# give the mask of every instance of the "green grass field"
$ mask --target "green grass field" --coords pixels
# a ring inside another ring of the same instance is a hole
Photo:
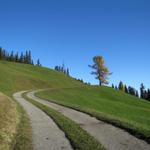
[[[129,131],[133,134],[148,141],[149,141],[150,137],[150,102],[144,101],[146,100],[141,100],[137,98],[126,94],[120,91],[117,91],[111,88],[106,87],[90,86],[86,86],[84,87],[73,88],[67,89],[58,89],[40,92],[41,93],[37,93],[37,96],[69,107],[88,113],[96,117],[101,120],[111,123],[122,128],[124,128]]]
[[[0,91],[10,97],[11,97],[14,92],[25,90],[36,89],[49,88],[54,89],[47,91],[38,93],[38,96],[50,100],[57,103],[83,111],[100,119],[125,129],[137,136],[150,141],[150,103],[148,102],[126,94],[122,92],[114,90],[114,89],[106,87],[90,86],[86,86],[63,74],[47,68],[40,67],[24,64],[14,63],[12,62],[0,61],[0,70],[1,68],[0,77]],[[14,141],[18,139],[25,139],[22,141],[18,140],[17,149],[21,146],[23,150],[28,149],[28,150],[32,147],[29,145],[28,148],[23,148],[28,143],[32,140],[25,137],[31,133],[29,132],[26,136],[26,132],[25,128],[30,131],[27,117],[24,111],[20,107],[16,110],[20,116],[20,123],[18,126],[18,132],[20,132],[16,137]],[[23,134],[19,131],[22,130],[21,127],[26,127],[22,129],[24,130]],[[9,103],[5,103],[5,107],[9,107]],[[4,112],[0,112],[0,116]],[[26,126],[21,126],[22,123]]]
[[[32,134],[31,130],[32,131],[30,123],[30,121],[27,114],[21,106],[17,103],[17,111],[19,115],[19,122],[17,126],[17,133],[16,133],[14,138],[13,139],[12,145],[10,149],[17,150],[33,150],[32,139]]]
[[[56,71],[41,67],[34,66],[25,64],[22,64],[4,61],[0,61],[0,67],[1,71],[0,76],[0,91],[10,96],[12,96],[13,93],[17,91],[33,89],[45,88],[49,88],[51,87],[55,88],[60,87],[65,87],[80,86],[81,84],[73,79],[68,77],[62,73],[56,72]]]
[[[0,150],[12,150],[10,149],[19,150],[32,150],[32,141],[31,128],[29,122],[28,116],[27,115],[22,108],[17,103],[7,96],[0,92]]]
[[[0,94],[0,150],[9,150],[12,145],[14,137],[17,132],[17,125],[19,122],[19,114],[17,112],[17,107],[15,103],[16,102],[13,102],[10,98],[5,95],[1,93]]]
[[[31,136],[31,130],[28,117],[24,110],[17,103],[16,106],[11,109],[9,109],[11,105],[11,104],[15,104],[13,100],[11,99],[14,92],[25,90],[35,89],[48,88],[52,87],[54,88],[61,87],[65,87],[80,86],[81,84],[73,79],[68,77],[63,74],[46,68],[29,65],[10,62],[4,61],[0,61],[0,91],[10,97],[11,97],[9,101],[5,100],[6,101],[2,102],[3,99],[0,97],[0,129],[0,150],[2,149],[6,149],[10,148],[10,142],[12,144],[11,149],[13,146],[15,150],[30,150],[32,149]],[[18,130],[12,135],[12,133],[6,130],[5,135],[3,131],[3,127],[6,123],[10,127],[14,127]],[[15,115],[11,118],[12,117],[8,116],[12,114],[18,114],[18,124],[13,124],[12,119],[15,119]],[[7,117],[9,117],[8,120],[7,119],[6,121]]]

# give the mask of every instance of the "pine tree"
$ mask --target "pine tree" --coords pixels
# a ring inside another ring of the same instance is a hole
[[[64,68],[63,73],[66,74],[67,74],[66,70]]]
[[[68,67],[67,70],[67,76],[70,76],[69,69]]]
[[[38,58],[37,63],[36,65],[38,66],[41,66],[40,60]]]
[[[2,59],[5,60],[6,60],[6,50],[3,49],[2,55]]]
[[[62,72],[61,71],[61,66],[58,66],[58,71]]]
[[[24,63],[24,56],[22,51],[19,59],[20,64],[21,63]]]
[[[31,65],[34,65],[34,62],[32,58]]]
[[[3,58],[3,50],[0,46],[0,60],[4,59]]]
[[[113,83],[112,86],[113,90],[115,88]]]
[[[129,92],[127,87],[126,84],[124,88],[125,92],[126,93],[128,94]]]
[[[14,56],[14,52],[12,51],[10,55],[10,61],[14,61],[15,60]]]
[[[146,101],[148,98],[148,94],[146,90],[144,90],[144,94],[143,97]]]
[[[55,69],[57,72],[59,70],[58,67],[59,66],[55,66],[54,70]]]
[[[130,86],[128,88],[129,94],[134,95],[132,96],[136,96],[136,92],[134,88]]]
[[[64,72],[64,70],[63,66],[60,66],[60,71],[63,72]]]
[[[63,61],[62,68],[62,72],[65,73],[65,65]]]
[[[27,50],[24,57],[24,59],[26,64],[30,63],[29,62],[29,55]]]
[[[148,89],[148,98],[147,98],[149,102],[150,100],[150,89]]]
[[[5,52],[5,60],[9,61],[9,53],[7,52]]]
[[[118,90],[118,88],[119,87],[115,86],[115,89]]]
[[[28,63],[31,64],[32,64],[32,60],[31,51],[29,49],[28,56]]]
[[[139,97],[139,94],[137,90],[136,91],[136,95],[134,96]]]
[[[119,90],[124,91],[124,86],[122,81],[120,81],[119,84],[118,88],[119,86]]]
[[[145,95],[144,97],[144,92],[145,88],[143,83],[142,82],[140,89],[140,97],[144,99]]]
[[[19,62],[19,60],[18,51],[15,55],[15,62]]]

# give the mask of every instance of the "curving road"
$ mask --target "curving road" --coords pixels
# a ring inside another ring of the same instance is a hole
[[[91,135],[97,139],[106,149],[111,150],[150,150],[150,145],[145,142],[145,141],[138,139],[127,132],[119,128],[115,127],[111,125],[98,120],[97,119],[86,114],[57,104],[55,104],[39,98],[34,95],[34,94],[40,90],[36,91],[28,92],[27,95],[30,98],[41,103],[50,107],[56,110],[64,115],[77,123],[85,130]]]
[[[20,103],[23,107],[29,116],[31,124],[32,129],[33,147],[34,150],[72,150],[72,148],[68,140],[65,136],[65,135],[57,126],[52,119],[48,116],[42,111],[38,108],[24,99],[21,95],[27,91],[24,91],[20,92],[13,94],[14,99]]]

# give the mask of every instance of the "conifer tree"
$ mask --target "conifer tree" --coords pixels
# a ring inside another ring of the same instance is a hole
[[[89,67],[90,67],[94,70],[91,74],[95,75],[96,77],[95,78],[99,80],[99,85],[101,86],[103,84],[108,84],[107,78],[108,80],[108,75],[111,75],[111,72],[110,74],[108,68],[106,68],[104,64],[104,60],[102,56],[95,56],[93,59],[94,64],[93,65],[89,65]]]
[[[19,60],[18,51],[15,55],[15,62],[19,62]]]
[[[132,96],[136,96],[136,92],[134,88],[130,86],[128,88],[129,94],[134,95]]]
[[[10,61],[14,61],[14,52],[12,51],[10,55]]]
[[[55,69],[57,72],[58,70],[58,66],[55,66],[54,70]]]
[[[36,65],[38,66],[41,66],[40,60],[38,58],[37,63]]]
[[[136,95],[134,96],[139,97],[139,94],[137,90],[136,91]]]
[[[32,64],[32,62],[31,51],[29,49],[28,56],[28,63],[31,64]]]
[[[144,90],[144,97],[143,97],[146,101],[148,98],[148,94],[147,90]]]
[[[2,54],[2,59],[5,60],[6,60],[6,50],[4,48]]]
[[[66,70],[64,68],[63,73],[66,74],[67,74]]]
[[[69,73],[69,68],[67,68],[67,76],[71,75]]]
[[[150,100],[150,89],[148,89],[148,98],[147,98],[149,102]]]
[[[128,90],[127,86],[125,84],[125,88],[124,86],[125,93],[129,94],[127,93],[129,93]]]
[[[140,95],[141,93],[140,97],[144,99],[145,95],[144,97],[144,92],[145,88],[143,83],[142,82],[140,89]]]
[[[24,61],[27,65],[28,61],[28,51],[26,50],[24,57]]]
[[[118,88],[119,86],[119,90],[124,91],[124,86],[122,81],[120,81],[119,84]]]
[[[20,64],[21,63],[24,63],[24,56],[22,51],[19,59]]]
[[[58,66],[58,71],[62,72],[61,71],[61,66]]]
[[[32,58],[31,65],[34,65],[34,62]]]
[[[3,56],[3,50],[0,46],[0,60],[2,60]]]
[[[5,60],[9,61],[10,59],[9,60],[10,56],[9,54],[6,50],[5,55]]]
[[[113,90],[115,88],[113,83],[112,86]]]

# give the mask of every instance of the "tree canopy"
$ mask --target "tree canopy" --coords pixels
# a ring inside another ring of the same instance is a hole
[[[108,84],[108,77],[111,73],[109,71],[107,67],[105,67],[104,62],[104,60],[102,56],[97,56],[93,57],[93,60],[94,64],[93,65],[89,65],[89,67],[90,67],[95,71],[93,71],[90,73],[96,76],[95,78],[99,80],[99,85],[101,86],[103,84]]]

